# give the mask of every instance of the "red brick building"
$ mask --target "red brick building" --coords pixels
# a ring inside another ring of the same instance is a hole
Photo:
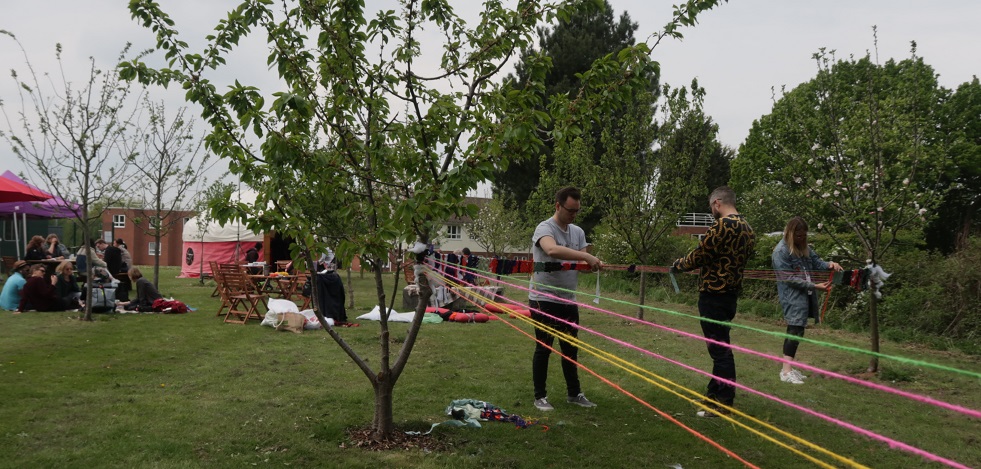
[[[150,211],[143,209],[107,208],[102,217],[102,227],[103,239],[110,240],[121,238],[125,242],[132,257],[134,265],[153,265],[155,252],[159,250],[160,266],[180,266],[183,260],[182,245],[182,236],[184,225],[188,218],[195,216],[197,212],[189,211],[167,212],[158,225],[164,230],[158,247],[155,243],[153,226],[157,225],[155,218]]]

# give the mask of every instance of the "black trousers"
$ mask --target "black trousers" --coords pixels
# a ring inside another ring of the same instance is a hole
[[[529,300],[531,318],[556,330],[577,338],[578,329],[568,324],[563,323],[542,314],[539,310],[552,316],[563,319],[574,324],[579,324],[579,313],[577,305],[571,304]],[[535,332],[537,341],[533,357],[533,379],[535,399],[547,397],[547,389],[546,385],[549,361],[551,350],[544,345],[553,346],[555,335],[536,327]],[[567,357],[562,359],[561,365],[566,384],[568,396],[577,396],[581,391],[580,382],[578,376],[578,368],[574,362],[578,360],[578,347],[564,340],[559,339],[560,352]]]
[[[714,377],[732,381],[736,381],[736,371],[733,354],[730,347],[711,343],[707,343],[708,352],[713,362],[712,374],[714,378],[708,383],[706,397],[726,405],[732,406],[735,396],[735,387],[724,383]],[[728,322],[735,318],[738,293],[713,293],[701,292],[698,301],[698,308],[700,317]],[[704,337],[726,344],[730,344],[730,326],[701,321],[701,325]]]

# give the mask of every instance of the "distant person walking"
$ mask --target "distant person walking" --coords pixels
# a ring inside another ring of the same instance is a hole
[[[794,217],[788,221],[782,238],[772,252],[772,265],[778,280],[777,287],[779,299],[787,326],[787,335],[803,337],[808,319],[812,317],[819,322],[819,309],[816,291],[829,291],[830,282],[815,283],[812,276],[818,271],[843,270],[839,263],[823,261],[807,243],[808,225],[801,217]],[[779,376],[781,381],[793,384],[803,384],[806,376],[792,367],[792,362],[795,358],[800,341],[787,339],[783,343],[783,354],[785,361]]]
[[[671,271],[687,271],[700,268],[700,278],[698,308],[700,317],[728,323],[735,317],[738,297],[741,287],[745,265],[754,252],[755,236],[752,227],[735,208],[735,193],[725,185],[714,190],[709,197],[709,206],[715,221],[697,247],[683,258],[676,260]],[[717,404],[733,406],[736,388],[719,380],[736,381],[736,370],[733,354],[730,347],[730,326],[702,320],[701,325],[704,337],[719,343],[707,343],[708,352],[713,361],[712,378],[708,385],[706,394],[710,406]],[[696,413],[701,417],[718,417],[713,413],[702,410]],[[725,409],[718,408],[718,412],[727,413]]]

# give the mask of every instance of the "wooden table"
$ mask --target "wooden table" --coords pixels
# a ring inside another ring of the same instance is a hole
[[[296,293],[298,275],[271,275],[248,275],[255,283],[258,290],[263,293],[278,294],[279,298],[291,300]]]

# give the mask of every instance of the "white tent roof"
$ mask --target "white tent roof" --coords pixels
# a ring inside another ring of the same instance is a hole
[[[229,222],[223,225],[211,220],[206,226],[198,226],[199,217],[192,217],[185,223],[182,236],[183,242],[224,242],[233,241],[252,242],[263,241],[263,235],[255,233],[249,229],[238,219]],[[233,197],[242,202],[251,203],[255,202],[257,195],[253,190],[240,190]]]
[[[238,220],[234,220],[222,225],[213,220],[204,227],[198,227],[198,217],[192,217],[185,223],[182,238],[184,242],[226,242],[230,241],[255,242],[263,241],[263,235],[255,233],[247,228]]]

